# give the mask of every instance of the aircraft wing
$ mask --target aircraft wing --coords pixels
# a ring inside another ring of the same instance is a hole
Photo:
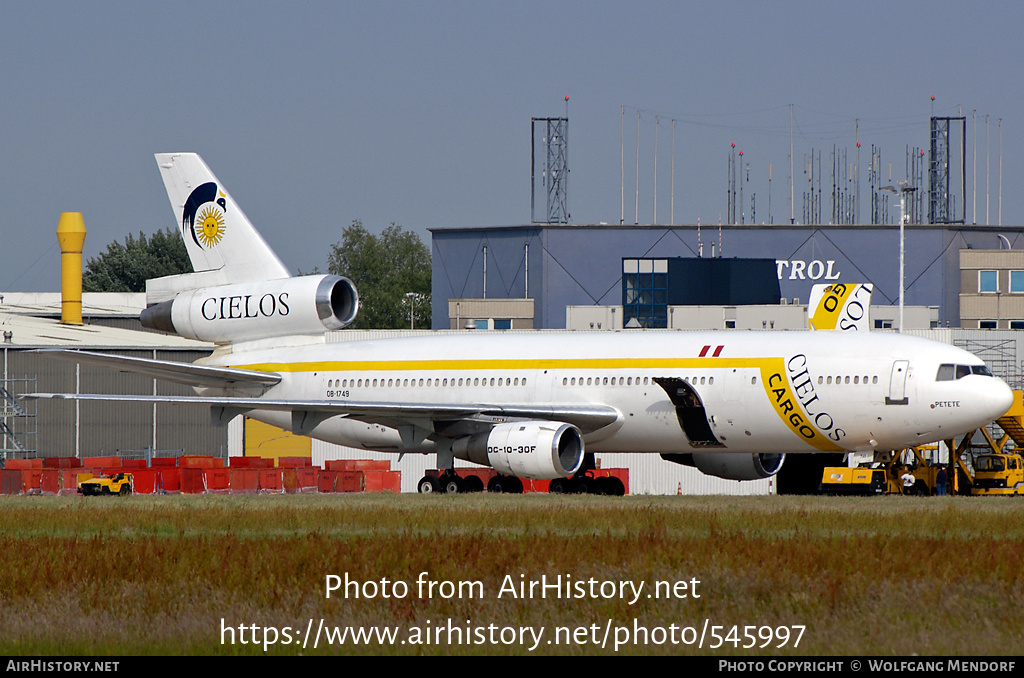
[[[406,425],[426,421],[445,423],[453,435],[464,435],[477,422],[483,429],[506,420],[539,419],[573,424],[586,434],[616,422],[621,415],[618,410],[610,406],[592,405],[553,405],[537,406],[529,405],[404,403],[371,401],[303,400],[232,397],[205,397],[98,394],[33,393],[20,396],[24,398],[183,404],[209,406],[214,412],[215,418],[224,422],[234,416],[253,410],[291,411],[295,417],[321,421],[330,416],[343,416],[366,422],[390,425]]]
[[[123,372],[133,373],[192,386],[209,387],[229,387],[247,384],[267,387],[277,384],[282,378],[276,373],[261,372],[232,368],[207,366],[189,363],[133,357],[64,349],[41,349],[35,352],[44,353],[55,359],[94,365]]]

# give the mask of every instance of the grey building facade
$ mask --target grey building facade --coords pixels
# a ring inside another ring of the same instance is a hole
[[[535,329],[564,329],[567,306],[622,304],[622,258],[719,256],[774,259],[782,298],[806,303],[813,284],[837,281],[874,283],[873,305],[898,304],[899,276],[899,225],[737,225],[714,227],[691,225],[577,225],[535,224],[518,226],[431,229],[433,263],[433,328],[450,328],[449,299],[533,298]],[[1024,248],[1024,226],[923,225],[913,224],[905,227],[906,305],[939,307],[938,326],[960,327],[960,251],[970,249],[998,249],[1008,242],[1012,248]]]

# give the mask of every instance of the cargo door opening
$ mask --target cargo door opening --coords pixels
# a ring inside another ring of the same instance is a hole
[[[690,384],[679,378],[670,378],[656,377],[652,380],[663,388],[666,392],[675,409],[678,421],[691,446],[696,448],[725,447],[714,435],[708,420],[705,408],[699,396]]]

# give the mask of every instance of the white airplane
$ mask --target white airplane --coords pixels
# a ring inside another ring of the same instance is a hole
[[[192,364],[70,351],[54,353],[60,357],[193,385],[196,397],[42,394],[35,397],[186,403],[208,406],[221,424],[240,414],[301,434],[352,447],[385,452],[436,454],[441,480],[423,478],[420,491],[459,491],[466,486],[453,470],[455,457],[492,468],[501,473],[499,485],[515,492],[516,478],[570,479],[585,471],[585,452],[649,452],[723,478],[748,480],[777,474],[787,453],[889,451],[954,437],[994,421],[1012,405],[1012,391],[974,355],[946,344],[892,333],[788,331],[641,331],[440,335],[326,344],[324,332],[343,328],[357,316],[358,294],[350,280],[334,275],[291,277],[199,155],[158,153],[156,158],[196,273],[151,280],[147,291],[155,302],[140,316],[145,326],[217,344],[213,354]]]

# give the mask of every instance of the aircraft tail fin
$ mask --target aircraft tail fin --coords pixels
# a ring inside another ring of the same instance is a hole
[[[286,336],[317,335],[349,325],[358,313],[358,292],[350,280],[336,275],[313,275],[292,277],[199,155],[191,153],[156,154],[157,161],[174,213],[180,221],[180,231],[195,272],[147,280],[147,308],[139,317],[144,327],[203,341],[225,344]]]
[[[192,153],[160,153],[156,158],[166,190],[195,273],[195,279],[205,285],[212,283],[226,284],[286,278],[290,277],[288,271],[199,155]],[[180,279],[174,287],[198,287],[199,285],[184,285]]]
[[[819,284],[812,287],[808,308],[809,315],[808,322],[810,330],[869,331],[869,314],[873,285],[868,283],[853,284],[847,283],[836,283],[828,285]]]

